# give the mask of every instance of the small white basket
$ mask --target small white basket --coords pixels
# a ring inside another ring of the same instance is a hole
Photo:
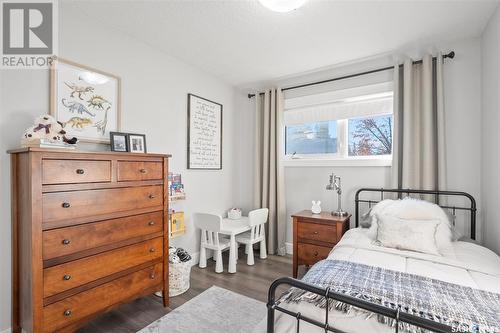
[[[179,295],[185,292],[189,289],[190,285],[190,275],[192,264],[192,259],[186,262],[174,263],[169,263],[169,296],[171,297]]]
[[[237,209],[232,209],[228,211],[228,218],[231,219],[236,220],[241,219],[242,215],[242,214],[241,210]]]

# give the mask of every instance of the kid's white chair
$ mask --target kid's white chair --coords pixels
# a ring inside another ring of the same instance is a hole
[[[207,266],[206,249],[214,250],[216,259],[216,264],[215,273],[223,273],[223,268],[222,251],[230,248],[230,240],[219,235],[222,225],[222,216],[203,213],[196,213],[193,215],[194,219],[194,226],[202,230],[201,231],[200,252],[199,267],[204,268]]]
[[[239,243],[245,244],[246,247],[245,252],[247,255],[247,265],[254,265],[253,245],[260,242],[260,258],[263,259],[267,258],[266,244],[265,233],[265,224],[268,219],[268,208],[261,208],[249,212],[249,223],[251,227],[251,230],[236,236],[236,242]]]

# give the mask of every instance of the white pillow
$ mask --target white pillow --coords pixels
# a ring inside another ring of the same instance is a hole
[[[406,198],[398,201],[384,210],[384,214],[398,217],[403,219],[426,220],[435,220],[440,221],[436,231],[436,235],[435,239],[437,247],[440,249],[445,249],[451,246],[452,240],[451,224],[444,210],[436,204],[423,200],[410,198]]]
[[[409,220],[387,215],[377,215],[378,227],[377,240],[381,246],[403,250],[408,250],[436,255],[440,255],[435,239],[437,230],[440,223],[440,220],[417,220],[413,219]]]
[[[377,215],[382,215],[384,214],[384,210],[388,208],[390,206],[399,201],[400,200],[386,199],[379,202],[374,206],[371,209],[369,214],[371,218],[371,224],[368,233],[368,235],[371,239],[375,240],[377,236],[378,225],[377,220]]]

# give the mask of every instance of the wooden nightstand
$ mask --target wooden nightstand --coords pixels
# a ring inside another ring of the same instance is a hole
[[[298,265],[312,265],[321,260],[326,258],[333,247],[339,242],[343,235],[349,228],[350,215],[343,217],[335,216],[328,212],[323,212],[319,214],[314,214],[309,210],[305,210],[292,215],[293,221],[293,277],[297,278]]]

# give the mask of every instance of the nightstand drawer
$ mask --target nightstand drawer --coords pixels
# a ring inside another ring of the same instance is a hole
[[[299,222],[297,225],[298,236],[299,240],[308,240],[317,241],[334,244],[338,242],[337,238],[337,234],[336,225],[334,224],[329,225],[312,223],[303,223]]]
[[[308,244],[298,243],[297,248],[298,246],[298,258],[299,264],[312,265],[321,260],[327,258],[332,248],[314,245]]]

